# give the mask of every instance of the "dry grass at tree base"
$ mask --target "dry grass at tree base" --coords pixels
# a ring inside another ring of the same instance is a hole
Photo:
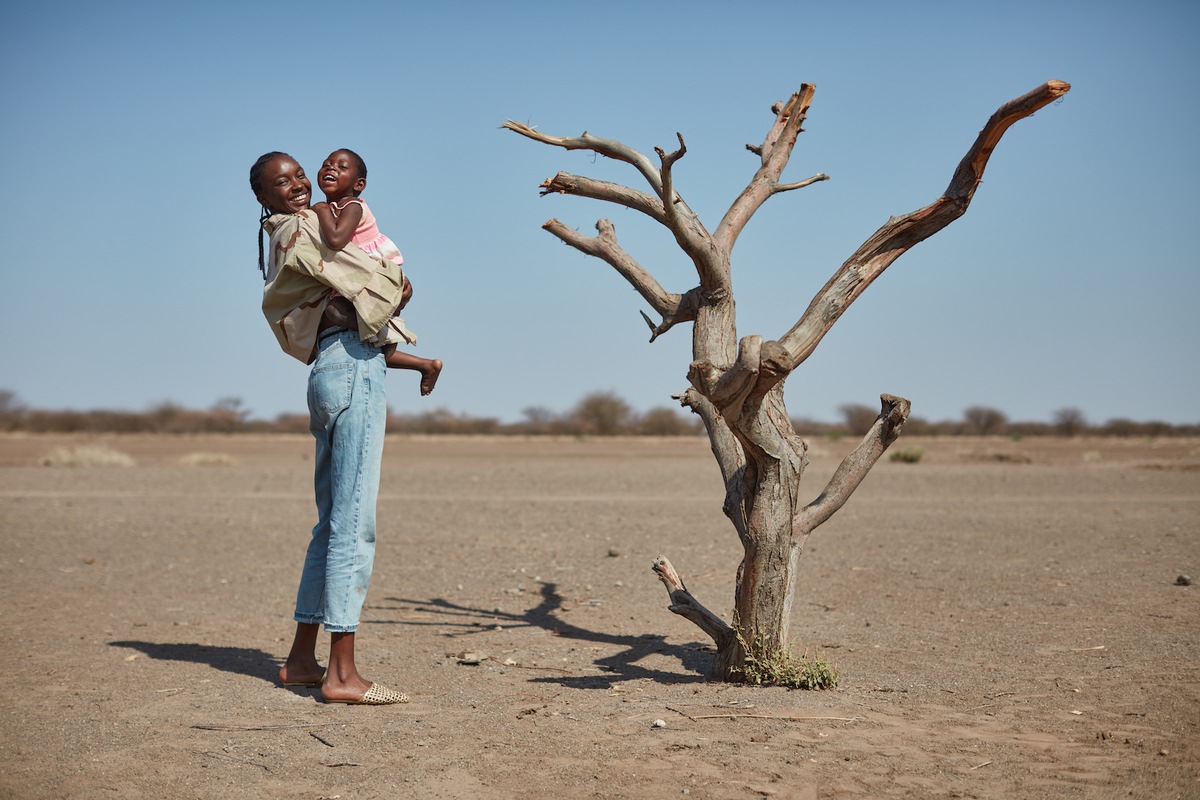
[[[659,553],[669,554],[694,595],[719,613],[730,596],[741,545],[720,511],[721,480],[704,439],[388,437],[379,507],[379,552],[358,649],[363,674],[409,693],[410,705],[372,709],[324,705],[314,690],[281,688],[275,676],[291,637],[291,602],[313,514],[310,438],[277,436],[0,436],[0,568],[14,645],[0,654],[0,668],[13,678],[0,691],[0,798],[637,798],[685,795],[691,798],[1106,798],[1200,796],[1200,615],[1195,588],[1176,579],[1200,573],[1200,441],[1193,439],[908,438],[898,444],[923,448],[919,463],[880,462],[846,507],[808,541],[791,626],[799,647],[836,665],[838,688],[811,692],[704,681],[711,649],[696,627],[672,614],[650,564]],[[48,454],[94,447],[124,453],[135,465],[45,469]],[[815,441],[804,485],[815,494],[854,442]],[[221,454],[219,469],[184,466],[188,454]]]
[[[836,688],[838,681],[837,670],[826,660],[819,657],[810,658],[806,652],[798,654],[793,650],[772,652],[764,648],[760,638],[748,643],[740,632],[737,638],[746,653],[746,663],[738,672],[738,677],[746,683],[755,686],[775,686],[789,689],[820,690]]]

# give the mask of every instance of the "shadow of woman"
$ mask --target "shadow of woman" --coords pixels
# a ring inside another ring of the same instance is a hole
[[[399,621],[372,620],[372,624],[394,624],[459,628],[458,632],[446,634],[452,637],[469,635],[487,630],[496,623],[502,623],[505,628],[528,627],[541,628],[559,637],[620,647],[618,652],[597,659],[593,662],[600,674],[535,677],[534,682],[547,682],[575,688],[608,689],[621,682],[648,678],[665,684],[705,681],[712,655],[703,644],[667,645],[661,635],[648,634],[635,636],[604,633],[572,624],[556,613],[562,609],[562,599],[554,583],[543,583],[540,590],[541,603],[520,613],[501,612],[493,609],[473,608],[438,598],[425,601],[390,596],[386,601],[410,604],[419,612],[434,615],[436,619],[428,622],[407,620]],[[685,672],[679,673],[645,667],[638,662],[656,653],[677,659]],[[398,610],[385,606],[373,606],[372,611]]]
[[[139,641],[112,641],[108,646],[138,650],[153,660],[192,662],[205,665],[227,672],[261,679],[272,684],[278,684],[278,672],[282,662],[281,658],[258,649],[250,648],[217,646],[192,643],[158,643]]]

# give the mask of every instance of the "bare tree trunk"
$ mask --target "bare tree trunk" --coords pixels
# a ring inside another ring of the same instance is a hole
[[[771,196],[828,179],[823,173],[788,185],[779,182],[811,104],[815,86],[806,84],[786,102],[774,105],[775,121],[761,145],[746,147],[761,159],[760,167],[711,234],[674,189],[673,167],[687,152],[682,136],[674,153],[656,149],[660,164],[619,142],[592,136],[552,137],[510,120],[503,127],[540,142],[569,149],[585,149],[634,165],[649,185],[651,193],[561,172],[543,183],[543,194],[564,193],[607,201],[644,213],[668,228],[696,266],[699,285],[679,294],[668,292],[618,244],[613,224],[604,218],[597,223],[598,237],[589,237],[553,219],[543,226],[565,243],[607,262],[632,284],[662,319],[657,325],[644,313],[653,340],[679,323],[693,322],[693,359],[688,375],[691,386],[677,399],[702,418],[725,484],[724,510],[739,536],[745,552],[737,574],[732,625],[694,599],[671,563],[661,555],[652,565],[671,598],[670,610],[692,621],[713,639],[718,651],[709,674],[716,679],[737,680],[743,675],[749,648],[764,654],[787,653],[798,560],[808,536],[842,506],[900,432],[909,412],[909,401],[886,394],[874,425],[814,501],[802,503],[798,488],[807,462],[805,442],[795,433],[784,403],[783,382],[809,355],[850,304],[898,257],[966,212],[991,153],[1008,127],[1068,92],[1069,84],[1053,80],[1001,107],[989,120],[956,170],[945,193],[930,205],[886,222],[834,273],[794,326],[776,341],[753,335],[738,339],[731,276],[731,252],[738,236],[755,211]]]

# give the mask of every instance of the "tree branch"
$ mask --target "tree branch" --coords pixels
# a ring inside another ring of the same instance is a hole
[[[666,225],[667,219],[662,202],[658,198],[623,185],[598,180],[559,171],[553,178],[548,179],[541,184],[541,196],[553,193],[565,194],[611,202],[645,214],[661,224]]]
[[[660,200],[661,208],[648,197],[630,188],[561,173],[542,184],[543,193],[558,192],[587,196],[620,204],[646,213],[667,227],[696,267],[702,286],[710,292],[729,288],[728,253],[717,247],[697,216],[674,190],[671,173],[672,167],[687,151],[682,136],[677,133],[680,149],[668,154],[660,148],[656,148],[662,164],[661,170],[645,155],[618,141],[593,136],[586,132],[577,137],[558,137],[546,135],[525,124],[508,120],[501,126],[536,141],[570,150],[585,149],[632,165],[640,171]]]
[[[798,188],[828,178],[821,173],[805,182],[788,185],[784,188],[777,188],[779,178],[788,161],[813,98],[816,85],[802,84],[801,88],[785,104],[776,104],[772,109],[776,118],[761,147],[747,147],[761,157],[761,165],[752,179],[728,210],[715,231],[713,238],[727,253],[731,251],[738,237],[751,217],[768,198],[779,191]]]
[[[810,533],[843,506],[887,448],[898,437],[910,411],[910,402],[905,398],[884,394],[880,398],[882,408],[879,416],[858,447],[844,459],[821,494],[813,501],[796,512],[793,525],[793,537],[801,546]]]
[[[651,331],[650,343],[654,342],[659,336],[678,324],[695,320],[697,315],[702,298],[702,292],[700,287],[696,287],[681,295],[677,305],[662,314],[662,322],[656,325],[644,311],[640,312]]]
[[[673,165],[688,152],[682,134],[676,133],[680,147],[675,151],[667,154],[662,148],[654,147],[661,161],[662,190],[660,195],[663,202],[666,219],[665,224],[673,234],[678,244],[696,266],[702,287],[710,291],[729,288],[728,254],[718,249],[709,233],[698,218],[674,188],[673,175]]]
[[[584,253],[601,259],[613,266],[653,308],[665,318],[678,318],[683,308],[683,295],[668,292],[632,257],[616,241],[615,229],[611,221],[606,219],[599,220],[596,225],[599,235],[595,237],[589,237],[555,219],[551,219],[541,226],[567,244]]]
[[[679,575],[665,556],[660,556],[653,561],[652,569],[666,588],[671,602],[669,610],[690,620],[710,636],[720,651],[734,639],[734,631],[730,626],[696,600],[688,591]]]
[[[722,510],[731,521],[744,545],[749,541],[749,521],[746,515],[745,499],[750,491],[746,476],[747,460],[742,443],[734,434],[719,410],[693,386],[680,395],[674,396],[682,406],[690,409],[700,417],[707,431],[712,451],[722,474],[722,480],[726,491]]]
[[[710,401],[724,418],[737,428],[742,406],[750,397],[764,395],[786,378],[790,371],[788,353],[778,341],[762,341],[762,336],[750,335],[740,340],[734,364],[724,371],[707,361],[695,360],[689,367],[688,377],[695,390]]]
[[[649,158],[636,150],[618,141],[593,136],[586,132],[577,137],[555,137],[544,134],[531,127],[509,119],[500,127],[513,131],[536,141],[570,150],[589,150],[609,158],[630,164],[637,169],[660,196],[662,191],[662,180],[658,170]]]
[[[901,217],[894,217],[878,230],[849,258],[816,295],[798,322],[780,340],[789,352],[792,370],[809,357],[823,337],[856,298],[889,266],[907,250],[941,230],[966,212],[992,151],[1004,133],[1010,126],[1067,93],[1071,86],[1063,81],[1052,80],[1025,95],[1003,105],[993,114],[957,168],[945,193],[932,204]]]
[[[772,187],[772,194],[776,194],[788,191],[804,188],[818,182],[829,180],[829,176],[824,173],[817,173],[816,175],[801,181],[788,184],[780,184]]]
[[[708,362],[694,360],[689,368],[688,377],[693,386],[709,399],[726,419],[736,419],[738,410],[755,385],[759,372],[762,336],[750,335],[740,341],[736,360],[733,366],[723,371]]]
[[[682,199],[677,196],[673,187],[673,174],[672,170],[674,163],[684,156],[687,151],[682,134],[676,133],[680,148],[668,154],[663,149],[658,147],[654,148],[660,159],[661,164],[662,190],[661,194],[667,225],[674,231],[682,227],[678,206]]]

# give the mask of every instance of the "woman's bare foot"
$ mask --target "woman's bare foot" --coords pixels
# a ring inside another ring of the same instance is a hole
[[[319,625],[314,623],[297,623],[295,636],[288,655],[279,672],[281,683],[286,686],[320,686],[325,671],[318,662],[315,654]]]
[[[314,660],[309,664],[295,664],[285,663],[278,672],[281,683],[285,686],[320,686],[325,675],[325,670]]]
[[[422,377],[420,383],[420,391],[422,396],[427,396],[433,391],[443,366],[442,360],[436,359],[429,359],[426,364],[421,369]]]

